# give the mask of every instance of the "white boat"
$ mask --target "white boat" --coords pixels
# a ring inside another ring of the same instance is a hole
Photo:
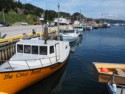
[[[94,28],[91,26],[86,26],[87,31],[88,30],[92,30]]]
[[[66,18],[60,17],[59,20],[59,24],[62,25],[69,25],[71,22],[71,20]],[[58,23],[58,18],[55,18],[53,22],[56,23]]]
[[[80,32],[76,30],[61,30],[60,32],[61,38],[62,36],[63,41],[75,42],[78,38],[80,34]]]
[[[56,40],[45,40],[35,39],[32,39],[28,40],[22,40],[16,43],[16,53],[9,59],[11,60],[6,61],[1,65],[0,66],[0,84],[1,82],[0,89],[0,93],[14,94],[26,87],[39,81],[47,77],[55,72],[61,68],[68,60],[68,59],[70,52],[70,47],[69,42],[62,41]]]
[[[123,85],[119,85],[115,84],[107,83],[107,88],[108,94],[125,94],[125,86]]]

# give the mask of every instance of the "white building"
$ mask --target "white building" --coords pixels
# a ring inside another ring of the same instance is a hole
[[[75,20],[73,24],[73,25],[78,26],[76,25],[80,25],[80,21],[76,20]]]
[[[64,25],[69,25],[71,22],[71,20],[61,17],[59,19],[59,24]],[[55,18],[54,21],[54,23],[58,23],[58,18]]]

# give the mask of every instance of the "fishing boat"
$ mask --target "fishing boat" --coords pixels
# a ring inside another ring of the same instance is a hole
[[[5,93],[10,94],[14,94],[27,87],[47,77],[55,72],[61,68],[67,61],[69,57],[70,51],[70,49],[69,42],[62,41],[58,40],[42,40],[38,38],[34,38],[36,39],[20,40],[20,41],[16,43],[16,53],[7,61],[6,61],[1,65],[0,66],[0,94]]]
[[[86,30],[90,30],[89,31],[93,29],[93,27],[88,25],[87,27],[86,25]]]
[[[78,26],[74,26],[74,30],[83,31],[84,31],[84,30],[86,26],[85,25],[82,25]]]
[[[61,30],[60,32],[60,36],[61,36],[63,41],[67,41],[71,43],[71,42],[75,42],[78,38],[80,36],[80,32],[76,30]]]
[[[112,83],[114,83],[114,80],[116,84],[125,84],[125,64],[113,63],[107,63],[97,62],[93,62],[93,66],[94,72],[96,76],[98,81],[104,83],[109,83],[107,82]]]

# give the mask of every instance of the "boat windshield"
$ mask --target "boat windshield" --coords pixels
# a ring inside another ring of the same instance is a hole
[[[54,46],[50,46],[50,54],[54,53]]]
[[[40,55],[47,55],[47,46],[40,46]]]
[[[47,55],[47,46],[42,46],[30,45],[26,45],[18,44],[17,47],[17,52],[20,53],[33,54]],[[50,46],[50,54],[53,53],[54,53],[54,46]]]
[[[82,27],[74,27],[77,29],[82,29]]]
[[[31,53],[31,46],[29,45],[24,45],[24,53],[29,53],[27,54]]]
[[[22,53],[23,53],[23,45],[19,44],[17,46],[17,52]]]
[[[38,54],[38,46],[32,46],[32,54]]]
[[[74,33],[74,30],[63,30],[65,31],[61,31],[61,33]]]

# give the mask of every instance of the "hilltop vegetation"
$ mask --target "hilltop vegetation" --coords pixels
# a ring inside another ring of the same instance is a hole
[[[30,4],[23,4],[19,1],[9,0],[0,0],[0,22],[1,22],[5,21],[3,19],[3,12],[4,10],[5,20],[6,22],[12,25],[13,24],[17,22],[28,22],[28,24],[40,24],[39,19],[40,18],[43,13],[44,15],[45,22],[48,21],[50,22],[53,21],[54,18],[58,17],[58,13],[56,11],[52,10],[45,10],[43,9]],[[70,17],[72,16],[68,13],[62,12],[60,12],[60,16],[62,16],[68,18],[73,18],[75,20],[78,18],[75,16],[79,16],[79,13],[75,13],[73,16],[75,17]],[[82,17],[84,16],[82,15],[81,15]]]

